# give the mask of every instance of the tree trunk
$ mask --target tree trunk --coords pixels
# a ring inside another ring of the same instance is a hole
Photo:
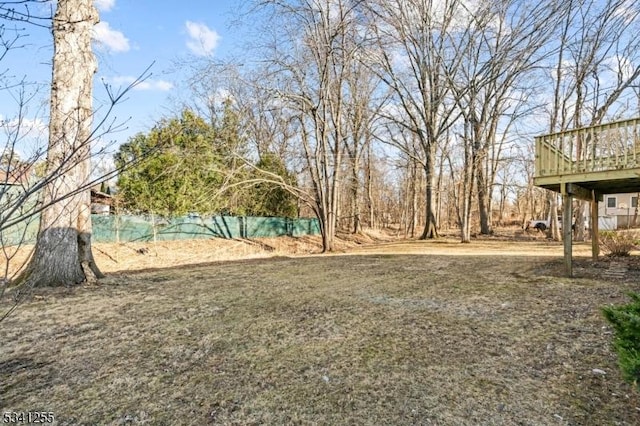
[[[52,26],[54,47],[48,155],[47,160],[47,176],[54,177],[43,191],[43,203],[50,206],[45,208],[42,213],[39,233],[34,255],[24,274],[19,280],[34,286],[49,286],[74,285],[102,276],[94,261],[91,249],[90,193],[88,188],[90,169],[90,147],[92,115],[92,93],[93,77],[96,70],[96,63],[91,47],[91,33],[93,26],[100,20],[92,0],[59,0]]]
[[[373,192],[373,181],[372,158],[372,149],[370,143],[367,148],[367,153],[366,178],[367,192],[366,190],[367,203],[369,219],[369,227],[373,229],[377,228],[375,221],[374,201]]]
[[[325,211],[323,214],[323,220],[320,222],[323,223],[322,230],[322,239],[323,247],[322,252],[325,253],[333,251],[333,244],[335,236],[335,220],[330,219],[332,216],[330,212]]]
[[[484,161],[485,153],[479,150],[476,153],[475,164],[476,174],[477,192],[480,226],[480,233],[483,235],[489,235],[492,233],[491,224],[491,213],[489,209],[487,181],[484,171]]]
[[[477,152],[471,144],[465,142],[464,147],[463,178],[460,187],[459,195],[461,206],[459,215],[459,223],[461,234],[461,243],[471,243],[471,209],[474,191],[474,181],[479,164],[477,161]],[[465,133],[470,134],[467,128]]]
[[[351,197],[352,219],[352,234],[358,234],[362,232],[360,204],[359,200],[360,196],[359,168],[359,162],[354,161],[354,165],[352,167]]]
[[[436,229],[441,230],[442,228],[442,191],[444,168],[444,159],[445,155],[441,153],[441,158],[440,158],[438,174],[436,186]]]
[[[561,236],[559,227],[558,214],[557,212],[558,208],[557,197],[556,192],[548,191],[549,213],[548,211],[549,218],[549,222],[548,237],[555,241],[561,241]]]
[[[507,186],[505,182],[501,185],[500,195],[499,212],[499,222],[498,226],[505,226],[505,214],[507,194]],[[516,206],[517,208],[517,203]]]
[[[425,170],[425,181],[426,185],[425,194],[425,227],[420,239],[430,239],[437,238],[437,233],[435,216],[434,211],[434,195],[433,186],[435,166],[434,161],[435,153],[431,147],[426,159]]]
[[[471,184],[466,193],[462,193],[463,207],[463,221],[461,225],[461,243],[471,243],[471,207],[473,195],[472,184]]]
[[[586,240],[585,229],[584,222],[585,224],[585,214],[586,202],[579,200],[577,204],[578,204],[575,212],[575,234],[574,240],[577,241],[582,242]]]
[[[416,227],[418,223],[419,218],[418,217],[419,209],[418,196],[418,192],[420,188],[420,182],[421,178],[419,170],[418,165],[415,161],[412,161],[411,169],[412,173],[411,180],[412,178],[411,187],[411,223],[410,234],[411,238],[415,238],[416,231]]]

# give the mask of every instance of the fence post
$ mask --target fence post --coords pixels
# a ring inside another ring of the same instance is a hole
[[[244,239],[248,239],[247,230],[247,220],[246,216],[239,216],[238,218],[239,222],[240,238]]]
[[[119,256],[120,236],[120,220],[119,213],[120,212],[116,211],[115,220],[114,219],[115,231],[116,252],[116,261],[119,262]]]
[[[155,216],[152,210],[151,214],[152,230],[153,238],[153,242],[155,255],[156,257],[158,256],[157,247],[157,234]]]

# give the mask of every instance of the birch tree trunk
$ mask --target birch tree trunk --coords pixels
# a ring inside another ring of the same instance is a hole
[[[90,146],[92,119],[92,99],[93,77],[97,68],[91,45],[92,28],[100,19],[92,0],[58,0],[56,12],[52,24],[54,47],[47,168],[46,175],[55,177],[46,185],[43,194],[43,205],[51,205],[43,210],[37,242],[34,255],[24,274],[19,280],[34,286],[68,286],[90,281],[102,276],[94,261],[91,248],[90,191],[88,187],[90,172]]]

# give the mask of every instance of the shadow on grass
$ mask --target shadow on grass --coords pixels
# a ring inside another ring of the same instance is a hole
[[[148,419],[149,424],[204,424],[208,421],[218,424],[555,424],[560,416],[565,424],[633,424],[637,400],[617,374],[598,307],[624,297],[625,288],[617,283],[585,279],[567,279],[553,274],[563,266],[559,257],[365,253],[346,256],[286,257],[219,262],[140,271],[122,277],[122,286],[94,286],[76,292],[72,300],[49,299],[26,305],[0,332],[7,349],[1,374],[10,376],[9,385],[1,389],[11,403],[32,407],[47,399],[62,421],[68,424],[118,424],[123,419]],[[594,367],[607,372],[606,376],[591,374]],[[15,353],[23,353],[23,361],[13,359]],[[21,369],[31,361],[28,373]]]
[[[47,385],[54,378],[51,370],[45,368],[54,363],[51,361],[37,361],[30,357],[19,356],[0,361],[0,377],[2,377],[0,384],[0,406],[5,408],[10,407],[16,408],[20,401],[16,398],[6,399],[8,395],[17,395],[13,390],[27,388],[31,391],[38,392],[46,389]]]

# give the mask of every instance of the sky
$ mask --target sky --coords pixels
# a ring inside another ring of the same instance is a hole
[[[127,93],[126,100],[118,105],[111,117],[118,123],[125,123],[123,130],[106,136],[104,143],[114,139],[116,146],[137,133],[147,131],[162,118],[179,113],[180,101],[188,100],[190,94],[185,82],[192,74],[193,61],[204,60],[222,61],[244,55],[245,34],[252,30],[250,21],[244,28],[233,24],[244,0],[95,0],[102,21],[95,27],[94,51],[98,60],[98,72],[95,79],[94,104],[100,115],[109,101],[103,83],[108,84],[115,92],[127,86],[152,65],[149,78]],[[25,114],[25,122],[33,124],[34,134],[46,135],[46,115],[50,86],[52,46],[51,34],[48,29],[25,25],[24,38],[19,41],[25,47],[9,51],[0,61],[0,74],[17,81],[23,78],[33,84],[28,89],[40,88]],[[18,113],[19,88],[6,89],[6,83],[0,82],[0,130],[8,128]]]
[[[188,97],[184,81],[190,74],[191,64],[198,60],[224,60],[237,54],[242,49],[242,39],[237,33],[239,27],[232,25],[240,1],[236,0],[190,0],[186,1],[164,0],[94,0],[101,19],[94,32],[94,50],[99,64],[94,87],[94,105],[100,112],[109,102],[103,82],[116,91],[127,86],[151,66],[150,77],[127,93],[126,100],[118,105],[113,115],[119,123],[126,122],[126,129],[106,136],[120,144],[136,133],[148,130],[160,119],[176,112],[177,99]],[[52,39],[49,29],[25,26],[25,37],[20,40],[23,48],[10,50],[0,62],[0,71],[15,81],[22,79],[31,82],[30,89],[39,88],[26,113],[26,119],[34,124],[34,128],[46,128],[42,105],[48,102],[51,71]],[[14,119],[18,110],[18,89],[7,90],[0,90],[0,122],[7,123]]]

